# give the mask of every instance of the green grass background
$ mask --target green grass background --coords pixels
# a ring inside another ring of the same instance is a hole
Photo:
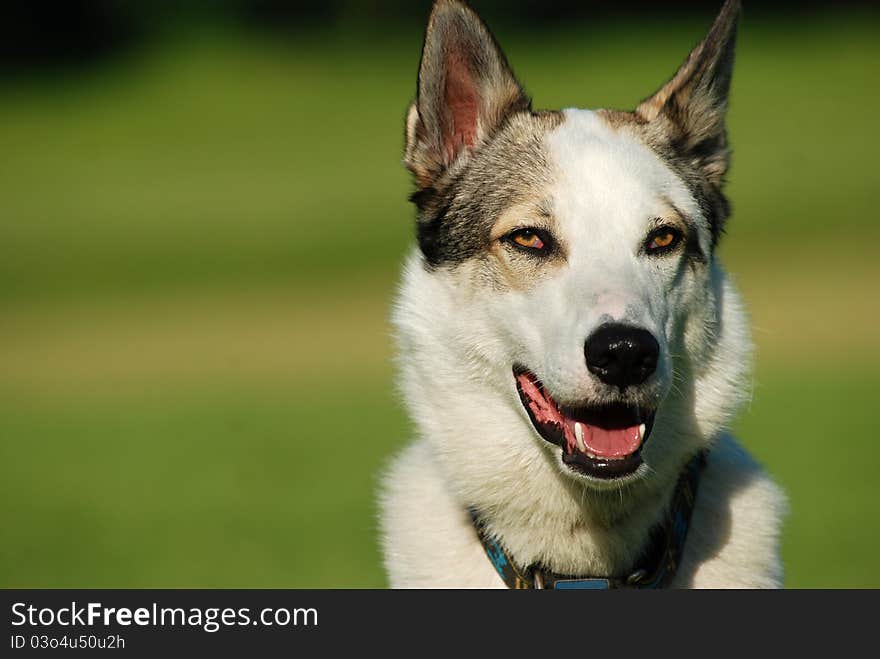
[[[393,386],[393,349],[386,321],[402,257],[413,237],[408,178],[400,163],[403,113],[413,92],[421,35],[417,29],[329,29],[272,40],[224,28],[189,31],[95,69],[5,80],[0,91],[0,572],[0,585],[30,587],[372,587],[385,585],[377,547],[374,496],[380,468],[412,433]],[[730,119],[735,156],[729,191],[736,210],[721,252],[752,310],[758,354],[753,398],[735,430],[790,494],[783,549],[789,587],[879,587],[874,561],[880,547],[876,480],[880,459],[873,427],[878,383],[878,242],[875,114],[880,53],[875,14],[748,17],[742,28]],[[705,21],[679,16],[665,23],[580,25],[536,31],[498,28],[498,35],[538,107],[631,107],[667,78],[706,28]]]

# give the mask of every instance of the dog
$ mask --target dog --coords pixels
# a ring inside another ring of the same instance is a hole
[[[708,33],[669,81],[632,111],[590,110],[535,111],[489,29],[471,8],[457,0],[437,0],[429,18],[419,70],[417,96],[406,115],[404,163],[414,176],[417,244],[407,258],[392,320],[399,351],[400,387],[419,437],[393,459],[383,476],[379,503],[384,562],[392,588],[773,588],[784,584],[778,538],[787,503],[783,492],[726,429],[749,394],[751,341],[746,312],[715,251],[731,210],[723,190],[730,152],[725,126],[740,2],[727,0]]]

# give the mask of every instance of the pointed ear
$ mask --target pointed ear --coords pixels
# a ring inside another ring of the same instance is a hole
[[[434,5],[428,24],[419,71],[417,100],[411,106],[407,117],[405,161],[421,188],[430,186],[447,168],[493,134],[511,113],[529,109],[530,103],[514,76],[503,54],[481,19],[465,4],[456,0],[438,0]]]
[[[720,187],[729,164],[725,121],[734,60],[734,47],[741,2],[737,0],[726,0],[708,35],[691,53],[672,79],[653,95],[637,106],[636,113],[648,122],[666,122],[665,130],[675,148],[701,168],[711,183]]]

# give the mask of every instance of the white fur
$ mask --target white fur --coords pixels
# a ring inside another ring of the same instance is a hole
[[[761,587],[782,585],[777,533],[786,502],[778,488],[724,431],[747,392],[750,345],[747,323],[739,299],[717,261],[699,270],[678,267],[676,259],[648,259],[638,252],[651,218],[668,215],[671,204],[697,221],[700,244],[709,254],[709,226],[684,184],[651,150],[624,132],[611,129],[592,111],[568,110],[562,123],[544,141],[555,181],[549,193],[559,236],[567,251],[566,266],[524,290],[491,288],[470,264],[427,271],[417,251],[408,259],[394,319],[400,346],[401,387],[421,437],[393,461],[384,481],[382,523],[386,566],[392,587],[504,587],[480,546],[465,509],[470,506],[485,512],[489,527],[521,566],[540,563],[561,574],[620,575],[633,566],[654,524],[662,517],[682,466],[696,450],[712,446],[676,586],[719,587]],[[654,429],[643,451],[644,465],[622,482],[609,483],[572,474],[561,462],[561,450],[538,437],[516,394],[511,367],[520,362],[538,375],[557,400],[601,399],[601,387],[586,369],[582,344],[591,331],[607,320],[623,320],[649,329],[661,343],[661,362],[648,390],[658,409]]]

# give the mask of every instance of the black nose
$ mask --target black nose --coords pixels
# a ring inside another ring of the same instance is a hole
[[[621,324],[612,323],[600,326],[585,342],[585,354],[588,370],[604,382],[622,389],[628,386],[641,384],[656,370],[659,354],[659,344],[652,334],[646,330]]]

